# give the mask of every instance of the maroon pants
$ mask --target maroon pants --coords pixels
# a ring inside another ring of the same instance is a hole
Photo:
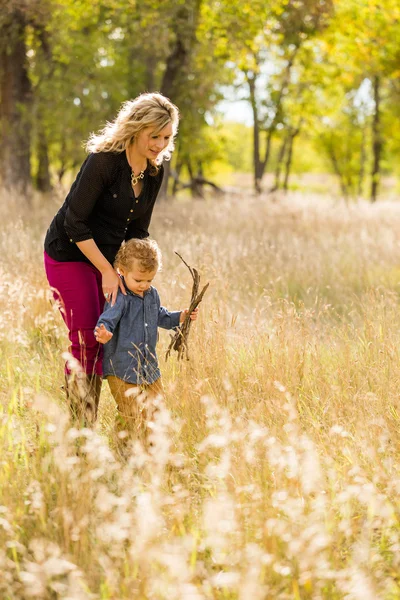
[[[70,352],[80,363],[87,374],[93,374],[102,375],[102,347],[94,338],[94,329],[101,313],[105,302],[102,290],[102,280],[101,273],[91,264],[83,262],[60,262],[53,259],[45,252],[44,257],[45,271],[55,299],[59,303],[62,316],[69,330],[69,338],[71,343]],[[66,364],[65,371],[69,374],[69,369]]]

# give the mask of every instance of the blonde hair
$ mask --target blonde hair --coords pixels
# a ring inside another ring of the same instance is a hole
[[[134,267],[134,261],[139,262],[139,270],[145,272],[150,272],[161,269],[162,263],[162,258],[161,251],[156,241],[148,239],[140,239],[132,238],[123,245],[122,245],[117,254],[114,265],[117,268],[121,268],[127,272],[131,271]]]
[[[128,148],[141,130],[150,126],[154,127],[154,133],[158,133],[171,122],[173,133],[167,146],[157,158],[150,161],[154,168],[162,163],[163,159],[169,160],[174,147],[174,137],[177,132],[179,120],[179,110],[168,98],[159,93],[144,93],[133,99],[123,103],[114,121],[110,122],[97,134],[92,133],[85,145],[86,150],[93,153],[104,152],[122,152]]]

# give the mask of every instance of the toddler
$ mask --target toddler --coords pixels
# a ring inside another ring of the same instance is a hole
[[[170,312],[161,306],[158,292],[151,284],[161,264],[161,252],[156,242],[148,239],[131,239],[122,246],[116,255],[115,266],[120,274],[126,291],[126,295],[119,291],[114,305],[107,301],[95,329],[96,340],[104,345],[103,368],[103,375],[108,381],[111,392],[116,402],[122,427],[130,432],[136,431],[136,436],[145,440],[146,430],[146,412],[140,407],[136,397],[145,398],[148,407],[152,400],[163,392],[156,351],[158,328],[172,329],[178,327],[186,317],[188,310]],[[197,319],[198,308],[189,315],[192,320]]]

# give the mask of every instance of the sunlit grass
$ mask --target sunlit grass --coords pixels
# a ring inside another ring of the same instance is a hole
[[[150,230],[164,252],[164,268],[155,281],[164,305],[174,310],[188,306],[192,279],[174,251],[201,271],[203,283],[210,281],[198,321],[190,333],[190,361],[178,364],[174,356],[165,362],[169,333],[161,332],[158,352],[167,395],[154,424],[152,452],[136,446],[128,463],[119,460],[113,430],[115,408],[106,384],[103,389],[99,420],[94,431],[70,429],[64,401],[62,352],[67,348],[67,334],[46,285],[42,264],[42,239],[57,202],[47,207],[39,200],[29,218],[3,199],[0,276],[0,597],[9,600],[30,598],[189,600],[342,599],[371,600],[400,598],[399,455],[400,423],[400,315],[398,298],[400,266],[400,207],[393,203],[345,205],[317,197],[294,195],[274,202],[248,197],[191,203],[159,204]]]

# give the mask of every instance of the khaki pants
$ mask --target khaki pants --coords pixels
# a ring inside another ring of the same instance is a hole
[[[119,414],[117,421],[117,432],[126,431],[129,437],[138,439],[145,443],[147,442],[147,423],[152,417],[156,409],[153,401],[159,396],[163,396],[163,387],[161,378],[151,384],[147,384],[137,385],[128,383],[121,379],[115,376],[108,376],[107,379],[111,392],[116,402]]]

